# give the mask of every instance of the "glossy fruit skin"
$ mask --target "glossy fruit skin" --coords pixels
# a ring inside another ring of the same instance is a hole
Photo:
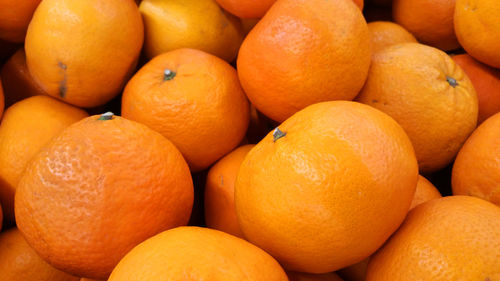
[[[471,82],[461,68],[455,64],[447,54],[435,48],[415,43],[407,43],[392,46],[374,54],[367,81],[356,100],[374,107],[390,115],[403,127],[412,141],[419,163],[420,173],[426,173],[436,171],[446,166],[452,161],[467,138],[476,126],[478,111],[477,95]]]
[[[25,0],[21,1],[13,0],[0,0],[0,38],[7,41],[12,42],[20,43],[24,42],[27,29],[35,10],[41,1],[42,0]]]
[[[82,1],[76,0],[44,0],[37,9],[29,26],[25,41],[26,60],[29,71],[35,80],[47,94],[79,107],[95,107],[106,103],[118,94],[135,68],[143,42],[144,32],[142,20],[136,4],[133,0],[111,0],[107,1],[95,0]]]
[[[122,100],[122,113],[123,117],[142,123],[161,133],[175,144],[184,156],[192,171],[201,171],[235,148],[243,139],[249,123],[249,103],[239,83],[236,70],[226,62],[219,58],[199,50],[189,49],[179,49],[158,56],[149,62],[134,75],[125,88]],[[172,77],[167,79],[165,75],[166,70],[170,71]]]
[[[366,23],[358,7],[350,0],[334,0],[330,1],[316,0],[278,0],[250,32],[242,43],[237,60],[238,73],[243,89],[254,106],[261,112],[275,121],[282,122],[296,112],[313,103],[331,100],[352,100],[362,87],[367,75],[371,56],[370,37]]]
[[[193,203],[193,185],[188,167],[182,156],[172,143],[158,133],[139,123],[116,116],[90,116],[70,126],[48,144],[35,156],[26,169],[18,185],[15,198],[15,214],[18,227],[29,243],[39,255],[54,266],[77,276],[105,279],[122,257],[137,244],[164,230],[187,224]]]
[[[454,24],[457,37],[460,43],[467,52],[470,55],[479,61],[495,68],[500,68],[500,54],[497,47],[500,46],[500,20],[497,19],[500,12],[500,2],[495,0],[456,0],[456,5],[454,17]]]
[[[372,254],[397,228],[406,215],[417,184],[418,168],[411,143],[401,127],[390,117],[377,110],[362,104],[348,101],[333,101],[312,105],[297,113],[277,127],[285,136],[275,130],[274,135],[280,137],[274,141],[273,133],[269,134],[249,152],[239,170],[235,187],[235,201],[238,220],[245,237],[275,257],[287,270],[314,273],[330,272],[360,261]]]
[[[85,111],[47,96],[35,96],[23,100],[13,105],[7,109],[0,126],[0,201],[3,206],[6,220],[10,222],[14,222],[14,195],[19,181],[24,170],[30,161],[49,141],[60,133],[66,128],[72,124],[88,116]]]
[[[475,196],[491,202],[500,206],[500,187],[498,183],[500,182],[500,132],[498,128],[500,127],[500,112],[485,120],[473,133],[467,140],[456,157],[452,172],[452,189],[454,195],[466,195]]]
[[[457,55],[451,57],[464,71],[470,79],[477,93],[479,110],[478,115],[478,125],[489,117],[500,111],[500,69],[495,69],[478,61],[468,54]]]
[[[181,48],[187,48],[198,49],[210,53],[227,61],[231,62],[235,59],[244,36],[242,27],[239,19],[223,10],[215,0],[174,0],[170,1],[156,0],[143,0],[140,5],[140,9],[144,22],[146,35],[144,49],[147,57],[152,58],[166,52]]]
[[[429,181],[424,177],[420,175],[419,174],[419,178],[414,196],[410,206],[410,210],[423,203],[431,200],[441,198],[442,196],[437,188]]]
[[[497,256],[500,252],[500,208],[491,203],[481,199],[469,196],[452,196],[430,201],[420,205],[411,211],[403,224],[384,246],[371,258],[368,266],[367,281],[410,280],[434,281],[457,280],[498,280],[499,276],[500,260]]]
[[[188,281],[209,280],[219,280],[236,281],[240,280],[257,281],[261,280],[278,281],[288,281],[286,274],[279,264],[267,253],[244,240],[220,231],[206,228],[194,227],[179,227],[159,234],[138,245],[124,257],[113,271],[108,281],[155,281],[182,280]]]
[[[367,24],[371,36],[371,40],[373,53],[377,52],[389,46],[396,45],[402,43],[418,43],[415,37],[403,27],[393,22],[383,21],[375,21]]]

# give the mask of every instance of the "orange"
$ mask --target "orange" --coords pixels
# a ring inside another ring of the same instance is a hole
[[[85,1],[73,0],[43,0],[36,10],[27,32],[25,46],[27,66],[34,79],[42,88],[45,92],[66,102],[81,107],[93,107],[101,105],[109,101],[120,92],[124,84],[134,69],[142,46],[144,33],[141,17],[136,4],[133,0],[89,0]]]
[[[219,5],[226,10],[236,16],[242,18],[259,18],[263,17],[276,0],[216,0]]]
[[[335,273],[315,274],[311,274],[296,272],[287,272],[290,281],[344,281]]]
[[[3,114],[4,108],[4,93],[2,83],[1,76],[0,78],[0,121],[1,119]]]
[[[49,281],[77,281],[80,279],[56,269],[44,261],[27,243],[17,228],[12,228],[1,233],[0,234],[0,272],[2,273],[0,280],[5,281],[32,280]]]
[[[374,53],[379,51],[389,46],[396,45],[402,43],[409,43],[413,42],[416,43],[417,41],[414,36],[401,26],[395,23],[387,21],[374,21],[367,24],[371,37],[372,49]]]
[[[286,274],[279,264],[267,253],[244,240],[217,230],[197,227],[179,227],[159,234],[147,240],[136,247],[125,256],[113,271],[108,281],[119,281],[123,280],[132,281],[157,281],[180,280],[186,281],[213,280],[240,281],[240,280],[257,281],[263,280],[270,281],[288,281]]]
[[[42,0],[24,0],[20,1],[16,0],[0,0],[0,38],[7,41],[20,43],[24,41],[27,29],[35,10],[41,1]]]
[[[208,227],[223,231],[232,235],[243,238],[243,234],[240,229],[238,223],[234,203],[234,186],[239,168],[245,157],[255,145],[245,145],[236,149],[221,159],[214,165],[210,169],[206,181],[204,201],[205,213],[205,220]]]
[[[353,2],[361,9],[359,10],[363,10],[364,4],[364,0],[353,0]]]
[[[460,43],[467,52],[469,54],[476,59],[486,64],[496,68],[500,68],[500,54],[497,47],[500,46],[500,22],[499,18],[500,10],[500,1],[494,0],[457,0],[454,16],[454,24],[457,37]]]
[[[467,140],[458,154],[454,163],[452,173],[452,184],[453,194],[458,195],[465,195],[476,196],[489,201],[500,206],[500,116],[499,112],[482,123]]]
[[[358,96],[356,100],[374,107],[390,115],[405,129],[413,144],[419,164],[420,172],[425,173],[436,171],[446,166],[451,162],[466,139],[476,126],[478,110],[477,97],[471,82],[458,65],[445,53],[435,48],[415,43],[406,43],[387,48],[374,54],[368,78],[363,89]]]
[[[202,51],[191,49],[180,49],[157,56],[149,62],[134,75],[125,88],[122,101],[122,113],[123,117],[142,123],[159,132],[169,139],[179,148],[193,172],[205,169],[224,155],[232,150],[240,143],[244,136],[249,122],[249,104],[238,80],[236,70],[223,60]]]
[[[193,202],[193,186],[188,167],[182,156],[172,143],[158,133],[139,123],[106,113],[100,116],[91,116],[71,125],[44,147],[28,165],[17,187],[15,199],[15,210],[17,225],[29,243],[41,256],[55,267],[77,276],[101,279],[105,279],[122,257],[137,244],[164,230],[187,224]]]
[[[311,273],[324,273],[333,271],[358,262],[372,254],[401,224],[409,208],[416,187],[418,176],[418,167],[411,143],[401,127],[388,115],[363,104],[347,101],[332,101],[312,105],[293,115],[255,146],[245,158],[238,173],[235,188],[235,203],[239,224],[246,238],[272,255],[288,270]]]
[[[367,75],[371,57],[370,36],[366,23],[358,7],[350,0],[278,0],[246,37],[241,47],[237,61],[238,74],[244,90],[253,105],[263,114],[280,123],[304,107],[318,102],[332,100],[352,100],[362,87]]]
[[[29,162],[43,146],[67,127],[72,124],[88,116],[86,112],[82,110],[47,96],[36,96],[21,101],[13,105],[6,110],[5,115],[0,126],[0,202],[4,209],[6,220],[10,221],[14,221],[14,194],[18,183],[26,166]]]
[[[41,86],[36,83],[27,69],[25,52],[23,48],[21,48],[12,55],[2,68],[1,73],[5,95],[5,103],[7,107],[21,100],[32,96],[41,95],[46,95]]]
[[[371,258],[368,266],[367,281],[406,281],[415,280],[428,281],[469,280],[494,281],[500,279],[500,261],[499,257],[500,249],[500,208],[484,200],[468,196],[452,196],[430,201],[419,206],[412,210],[401,227],[379,251]]]
[[[243,31],[240,20],[220,8],[215,0],[173,0],[169,1],[159,0],[143,0],[140,5],[140,10],[144,21],[145,29],[145,41],[144,50],[149,59],[166,52],[181,48],[189,48],[198,49],[215,55],[229,62],[233,61],[236,56],[240,45],[243,39]]]
[[[458,49],[460,45],[455,34],[453,21],[455,5],[455,0],[393,0],[393,4],[392,8],[394,21],[401,25],[413,34],[417,39],[423,43],[446,51],[451,50]]]
[[[500,69],[493,68],[479,62],[469,55],[467,54],[463,54],[452,56],[452,58],[464,71],[472,82],[478,97],[478,104],[479,108],[478,115],[478,125],[489,117],[500,111]]]

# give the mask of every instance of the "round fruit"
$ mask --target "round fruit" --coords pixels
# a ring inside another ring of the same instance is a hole
[[[433,46],[446,51],[451,50],[458,49],[460,45],[455,34],[453,21],[455,5],[455,0],[393,0],[393,17],[396,22],[401,25],[409,31],[420,41],[425,44]]]
[[[454,24],[457,37],[460,43],[467,52],[469,54],[476,59],[486,64],[496,68],[500,68],[500,54],[497,47],[500,46],[500,22],[499,18],[500,12],[500,1],[494,0],[456,0],[456,4],[454,16]]]
[[[499,112],[482,123],[473,133],[465,143],[458,154],[454,163],[452,174],[452,184],[453,194],[458,195],[467,195],[476,196],[489,201],[500,206],[500,116]]]
[[[93,107],[101,105],[109,101],[120,92],[126,80],[134,69],[143,43],[144,30],[141,17],[136,4],[133,0],[88,0],[84,1],[76,0],[44,0],[39,5],[28,28],[25,45],[27,66],[34,79],[48,94],[80,107]]]
[[[330,272],[332,273],[318,274],[311,274],[296,272],[287,272],[290,281],[343,281],[336,273]]]
[[[431,200],[441,198],[442,196],[436,187],[429,181],[424,177],[420,175],[419,178],[414,196],[410,206],[410,210],[423,203]]]
[[[242,18],[259,18],[263,17],[268,10],[274,3],[277,0],[216,0],[219,5],[226,10],[236,16]]]
[[[446,166],[451,162],[466,139],[476,126],[478,110],[477,97],[471,82],[461,69],[453,61],[447,54],[435,48],[415,43],[406,43],[389,47],[373,55],[372,62],[369,75],[364,87],[356,99],[361,102],[379,109],[393,117],[405,130],[412,142],[419,162],[420,171],[424,173],[436,171]]]
[[[464,280],[500,280],[500,261],[499,257],[500,249],[500,208],[484,200],[468,196],[452,196],[430,201],[419,206],[412,210],[401,227],[375,255],[371,258],[368,266],[367,281],[387,281],[391,280],[408,281],[412,280],[431,281]]]
[[[215,0],[173,0],[169,1],[159,0],[143,0],[140,5],[140,10],[144,20],[145,30],[145,53],[149,59],[166,52],[181,48],[189,48],[198,49],[215,55],[229,62],[234,61],[243,38],[243,30],[239,19],[229,14],[220,8]]]
[[[364,19],[358,7],[350,0],[278,0],[245,38],[240,50],[237,62],[239,77],[245,92],[254,106],[261,112],[275,121],[282,122],[296,112],[314,103],[331,100],[352,100],[362,87],[369,69],[371,53],[369,32]]]
[[[286,274],[279,264],[267,253],[244,240],[217,230],[195,227],[181,227],[174,229],[168,230],[149,239],[137,246],[124,257],[113,271],[108,281],[156,281],[179,280],[191,281],[206,280],[215,280],[238,281],[242,280],[255,281],[265,280],[270,281],[288,281]]]
[[[17,225],[31,246],[46,260],[57,268],[78,276],[105,279],[122,257],[137,244],[164,230],[186,224],[189,218],[193,202],[193,185],[188,167],[182,156],[172,143],[158,133],[141,124],[110,114],[86,118],[70,126],[48,144],[35,156],[26,169],[18,185],[15,198],[15,210]]]
[[[149,62],[133,76],[124,90],[122,102],[122,117],[142,123],[159,132],[169,139],[179,148],[193,172],[205,169],[224,155],[234,149],[243,139],[249,123],[249,104],[238,80],[236,70],[225,61],[202,51],[191,49],[180,49],[157,56]]]
[[[2,275],[0,279],[4,281],[25,280],[56,281],[77,281],[80,279],[56,269],[44,261],[28,244],[17,228],[12,228],[0,233],[0,271]]]
[[[470,79],[477,93],[479,110],[478,115],[478,125],[489,117],[500,111],[500,69],[493,68],[479,62],[469,55],[467,54],[457,55],[451,57],[464,71]]]
[[[411,143],[401,127],[388,115],[363,104],[345,101],[316,103],[300,111],[288,119],[259,143],[248,153],[239,170],[235,187],[235,205],[240,226],[246,238],[272,255],[288,270],[312,273],[324,273],[333,271],[360,261],[372,254],[401,224],[409,208],[416,187],[418,176],[418,167]]]
[[[35,10],[41,1],[42,0],[24,0],[20,1],[16,0],[0,0],[0,38],[7,41],[20,43],[24,42],[27,29]]]
[[[372,49],[374,53],[379,51],[389,46],[396,45],[402,43],[409,43],[413,42],[416,43],[417,41],[414,36],[401,26],[395,23],[387,21],[375,21],[367,24],[371,37]]]
[[[53,138],[70,125],[88,116],[86,112],[80,109],[64,103],[47,96],[35,96],[23,100],[13,105],[6,110],[5,115],[0,126],[0,201],[4,209],[6,220],[14,222],[14,196],[16,188],[24,170],[29,162],[39,151],[44,146]]]

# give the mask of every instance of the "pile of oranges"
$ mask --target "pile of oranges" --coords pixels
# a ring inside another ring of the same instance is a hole
[[[204,280],[293,281],[500,281],[500,0],[51,0],[0,0],[0,281],[46,281],[200,281]]]

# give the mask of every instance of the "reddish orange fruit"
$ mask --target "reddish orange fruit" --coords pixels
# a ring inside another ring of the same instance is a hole
[[[35,10],[41,1],[42,0],[25,0],[21,1],[13,0],[0,0],[0,38],[7,41],[20,43],[24,42],[27,29]]]
[[[240,18],[259,18],[263,17],[269,8],[273,5],[276,0],[216,0],[218,4],[226,10]]]

